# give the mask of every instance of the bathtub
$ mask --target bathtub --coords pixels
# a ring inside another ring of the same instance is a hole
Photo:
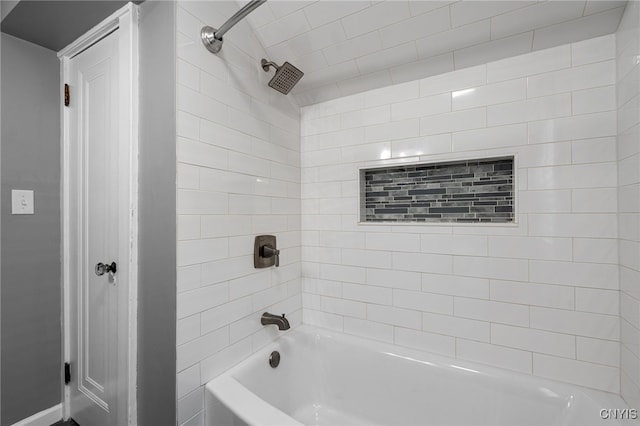
[[[629,424],[635,413],[616,395],[412,350],[302,325],[287,334],[206,385],[205,419],[208,426],[251,425],[541,425]],[[271,351],[278,351],[282,357],[279,366],[273,369],[268,362]]]

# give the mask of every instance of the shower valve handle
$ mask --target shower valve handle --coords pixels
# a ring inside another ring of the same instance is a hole
[[[267,258],[269,258],[275,256],[275,266],[279,268],[279,258],[280,250],[276,249],[269,245],[265,245],[263,246],[261,252],[262,250],[261,256]]]

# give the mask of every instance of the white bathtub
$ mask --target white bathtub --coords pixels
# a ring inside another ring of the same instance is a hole
[[[627,405],[616,395],[411,350],[302,325],[206,385],[206,424],[210,426],[245,425],[543,425],[581,425],[600,424],[613,425],[630,423],[612,418],[601,420],[601,409],[609,409],[609,417],[631,417]],[[268,362],[269,354],[276,349],[282,355],[278,368],[271,368]]]

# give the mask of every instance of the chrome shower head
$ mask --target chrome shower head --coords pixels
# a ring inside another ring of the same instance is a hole
[[[273,78],[269,81],[268,85],[272,88],[284,94],[288,94],[303,76],[303,72],[288,62],[284,62],[283,66],[279,66],[273,62],[268,61],[265,59],[261,59],[261,64],[264,71],[268,71],[270,66],[272,66],[276,69],[276,73]]]

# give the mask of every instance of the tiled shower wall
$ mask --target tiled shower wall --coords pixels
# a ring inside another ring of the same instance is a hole
[[[637,61],[640,56],[640,5],[636,0],[628,3],[616,37],[617,59],[618,150],[618,179],[619,233],[621,340],[621,394],[632,407],[640,406],[640,177],[640,108],[640,66]]]
[[[335,100],[302,109],[302,249],[304,321],[345,332],[613,392],[620,391],[620,335],[617,236],[616,95],[615,35],[609,35]],[[358,224],[358,168],[405,162],[463,159],[516,154],[516,225],[418,225]]]
[[[178,220],[177,370],[178,424],[203,424],[203,389],[202,385],[278,336],[277,328],[260,326],[260,315],[265,310],[287,314],[293,327],[301,322],[300,243],[300,145],[299,109],[285,97],[266,86],[270,76],[259,67],[260,59],[266,56],[246,22],[240,22],[218,56],[209,53],[200,42],[200,30],[203,25],[219,25],[238,10],[237,2],[178,2],[177,21],[178,80],[177,84],[178,120],[177,154],[178,160]],[[253,269],[254,235],[275,233],[281,254],[279,268]]]

